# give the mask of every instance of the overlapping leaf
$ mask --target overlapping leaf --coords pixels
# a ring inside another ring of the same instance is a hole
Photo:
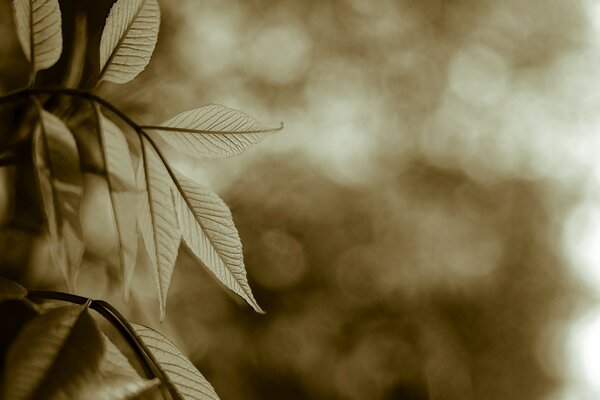
[[[40,122],[34,133],[33,142],[33,153],[51,242],[52,254],[55,263],[61,270],[69,286],[73,289],[77,277],[84,250],[84,245],[80,220],[80,207],[82,198],[83,188],[79,156],[75,140],[72,134],[64,123],[57,117],[45,111],[40,109]]]
[[[4,398],[14,400],[22,400],[34,398],[53,398],[60,393],[65,398],[77,398],[76,393],[96,374],[103,352],[102,338],[93,320],[87,311],[87,306],[68,306],[51,310],[27,323],[11,346],[6,357],[6,365],[11,366],[5,370]]]
[[[154,357],[158,362],[161,369],[180,395],[187,400],[217,400],[219,399],[212,386],[185,356],[180,351],[176,346],[159,333],[147,327],[137,324],[132,324],[136,332],[146,346],[152,353]]]
[[[77,398],[83,400],[128,400],[134,397],[159,383],[158,379],[150,380],[142,379],[131,365],[127,359],[120,351],[106,336],[102,335],[104,346],[104,353],[99,365],[96,375],[85,384],[77,394]]]
[[[135,267],[137,250],[137,220],[135,211],[136,207],[136,183],[132,160],[125,137],[117,125],[103,115],[98,107],[96,111],[100,134],[103,158],[107,173],[107,180],[119,244],[119,252],[122,269],[124,294],[127,300],[132,276]]]
[[[280,130],[282,128],[269,128],[258,122],[243,112],[220,105],[213,104],[181,113],[164,123],[156,130],[166,142],[176,149],[191,156],[203,158],[224,158],[236,155],[255,145],[270,133]]]
[[[157,40],[160,22],[160,10],[157,0],[118,0],[112,7],[107,18],[105,27],[102,33],[100,45],[100,79],[117,83],[125,83],[135,78],[148,64],[155,47]]]
[[[159,300],[161,319],[164,318],[167,294],[179,247],[180,239],[177,217],[173,200],[173,182],[162,160],[146,139],[142,140],[143,161],[143,172],[142,177],[146,192],[140,204],[140,209],[138,213],[140,231],[154,268]]]
[[[183,239],[190,249],[223,284],[246,300],[256,311],[263,312],[254,298],[247,280],[243,257],[242,247],[238,232],[233,222],[231,212],[225,204],[217,195],[182,175],[177,173],[176,178],[183,193],[176,192],[175,202],[180,229]]]
[[[34,72],[48,68],[55,64],[60,57],[62,50],[62,40],[61,13],[58,0],[14,0],[12,1],[18,38],[25,55],[31,63]]]

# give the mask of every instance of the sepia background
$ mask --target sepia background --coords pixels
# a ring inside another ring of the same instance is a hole
[[[89,191],[84,210],[88,247],[78,286],[81,294],[110,300],[131,319],[157,327],[181,347],[213,385],[222,399],[346,399],[350,400],[433,399],[529,399],[552,400],[596,399],[600,394],[600,24],[600,2],[593,0],[411,1],[161,0],[162,19],[158,45],[148,69],[127,86],[105,84],[100,93],[143,124],[157,124],[184,110],[215,102],[243,110],[270,126],[285,122],[285,129],[239,157],[223,160],[197,160],[169,151],[174,166],[218,192],[230,207],[243,242],[249,281],[266,315],[258,315],[223,289],[182,246],[169,295],[166,322],[159,324],[153,279],[144,261],[137,267],[133,298],[127,305],[122,299],[106,190],[95,175],[86,178]],[[81,65],[83,87],[92,81],[100,30],[112,1],[83,2],[62,0],[67,55],[58,66],[40,75],[39,86],[65,72],[76,37],[87,38],[86,62]],[[62,287],[56,270],[47,267],[47,245],[13,223],[1,231],[5,269],[33,287]],[[6,93],[27,81],[27,64],[17,43],[8,0],[0,5],[0,89]],[[27,184],[3,170],[2,179],[21,188]],[[9,210],[10,196],[0,192],[1,209]],[[82,12],[88,15],[85,26],[72,24]],[[26,257],[31,267],[15,266]]]

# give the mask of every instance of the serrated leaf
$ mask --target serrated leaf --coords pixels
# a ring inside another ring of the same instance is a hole
[[[107,181],[116,228],[119,245],[119,252],[123,277],[124,297],[128,299],[132,277],[135,268],[137,251],[137,220],[135,211],[137,195],[136,191],[136,179],[130,152],[123,132],[97,108],[97,112],[104,161],[107,172]]]
[[[182,236],[184,241],[190,249],[217,278],[228,288],[243,298],[258,312],[264,312],[255,300],[247,280],[243,257],[242,245],[230,211],[224,202],[214,193],[182,175],[177,173],[176,178],[183,192],[176,194],[175,200],[177,215]]]
[[[1,277],[0,278],[0,302],[7,300],[16,300],[24,298],[27,294],[28,291],[24,287],[17,283],[11,280]]]
[[[32,64],[33,72],[48,68],[55,64],[60,57],[62,50],[62,38],[61,13],[58,0],[13,0],[13,9],[17,31],[17,35],[22,48],[26,57]]]
[[[146,347],[151,351],[159,366],[166,376],[176,389],[179,394],[186,400],[217,400],[219,399],[212,386],[196,368],[181,352],[177,347],[162,335],[154,330],[143,325],[131,323],[137,334],[142,340]]]
[[[145,184],[147,209],[141,205],[139,225],[146,248],[150,255],[150,260],[153,265],[158,293],[161,320],[164,319],[167,294],[179,248],[180,238],[178,223],[173,200],[173,182],[164,164],[157,153],[147,140],[143,138],[142,143],[144,180]]]
[[[97,372],[103,351],[102,338],[85,305],[61,307],[51,310],[27,323],[9,349],[6,358],[5,385],[4,390],[5,398],[13,400],[67,398],[78,398],[76,394],[85,383],[92,379]]]
[[[55,263],[62,272],[70,288],[74,287],[84,251],[84,245],[80,220],[80,209],[83,191],[83,182],[81,173],[79,156],[75,139],[65,124],[57,117],[40,109],[40,122],[34,133],[33,142],[34,161],[36,166],[49,233],[52,246],[52,256]]]
[[[258,122],[243,112],[216,104],[212,104],[181,113],[157,127],[153,127],[167,143],[179,151],[195,157],[206,158],[224,158],[236,155],[258,143],[270,133],[280,130],[281,128],[269,128]]]
[[[116,83],[125,83],[135,78],[146,66],[149,62],[157,41],[160,22],[160,10],[157,0],[118,0],[112,7],[107,18],[105,27],[102,33],[100,45],[100,81],[104,80]]]

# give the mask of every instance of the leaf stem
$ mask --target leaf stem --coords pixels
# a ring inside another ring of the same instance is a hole
[[[275,128],[268,128],[260,130],[237,131],[225,132],[221,131],[217,132],[203,129],[183,128],[165,126],[147,125],[143,125],[139,126],[140,129],[145,130],[156,130],[176,132],[180,132],[202,134],[232,135],[245,134],[252,134],[265,133],[276,132],[281,130],[285,127],[282,121],[279,127]]]
[[[117,107],[103,98],[92,93],[86,90],[71,88],[57,87],[59,88],[28,88],[0,97],[0,104],[13,101],[18,98],[39,95],[59,95],[77,97],[89,99],[101,105],[112,112],[138,132],[141,126],[131,119]]]
[[[157,361],[138,335],[135,330],[122,314],[111,305],[103,300],[93,300],[85,297],[63,292],[50,291],[44,290],[29,290],[27,297],[31,299],[57,300],[82,305],[89,303],[88,307],[96,311],[111,323],[125,339],[129,345],[134,350],[147,377],[151,379],[156,377],[160,379],[166,387],[172,397],[177,400],[182,400],[180,396],[170,380],[162,370]]]

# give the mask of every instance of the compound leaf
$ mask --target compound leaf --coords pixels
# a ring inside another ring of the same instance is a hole
[[[100,333],[85,306],[68,306],[53,309],[33,319],[25,325],[9,349],[6,358],[4,394],[6,399],[19,400],[42,398],[46,399],[61,398],[78,398],[77,394],[87,382],[94,379],[103,353],[103,345]]]
[[[74,137],[65,124],[57,117],[40,108],[40,121],[34,133],[33,140],[33,153],[50,237],[53,260],[63,274],[68,286],[72,289],[75,284],[84,251],[84,245],[80,219],[80,208],[83,191],[83,183],[78,150]]]
[[[32,64],[33,72],[48,68],[55,64],[60,57],[62,50],[62,38],[61,13],[58,0],[13,0],[13,9],[18,39],[26,57]]]
[[[244,113],[221,105],[211,104],[206,106],[181,113],[157,127],[148,127],[159,132],[162,138],[169,144],[177,150],[192,156],[202,158],[224,158],[236,155],[258,143],[267,135],[282,128],[270,128],[263,125]]]
[[[238,232],[234,224],[230,210],[222,200],[214,193],[200,186],[193,181],[178,173],[176,177],[182,192],[175,195],[175,202],[180,229],[184,241],[190,249],[204,264],[224,285],[247,301],[257,312],[263,312],[255,300],[247,280],[243,257],[242,246]]]
[[[136,179],[130,152],[124,135],[117,125],[103,115],[97,106],[96,107],[103,156],[107,174],[107,180],[119,245],[119,253],[123,277],[124,297],[128,298],[132,277],[135,267],[137,251],[137,222],[136,213],[132,211],[136,209]]]
[[[157,0],[118,0],[112,7],[107,18],[105,27],[102,33],[100,45],[100,81],[104,80],[116,83],[125,83],[135,78],[146,66],[149,62],[157,41],[160,22],[160,10]]]
[[[152,353],[162,371],[173,385],[179,394],[186,400],[217,400],[219,399],[212,386],[205,378],[181,352],[176,346],[159,333],[143,325],[131,323],[137,334],[142,340],[145,345]]]

